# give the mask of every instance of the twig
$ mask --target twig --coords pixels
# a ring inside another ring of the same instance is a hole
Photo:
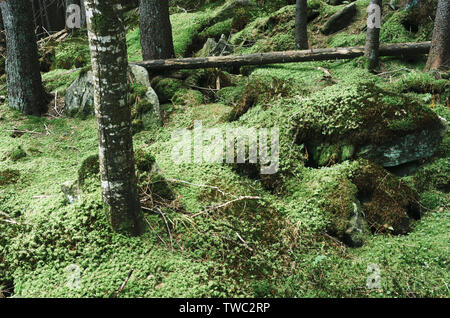
[[[211,207],[207,209],[197,213],[191,216],[191,217],[195,217],[201,215],[210,211],[214,211],[228,206],[233,203],[244,200],[262,200],[262,198],[261,197],[253,196],[243,196],[235,199],[216,206]]]
[[[146,217],[144,215],[144,218],[149,227],[154,231],[155,231],[155,230]],[[168,245],[160,235],[156,233],[157,237],[163,242],[163,244],[167,246]],[[145,207],[141,207],[145,210],[152,210]]]
[[[156,213],[162,216],[165,223],[168,234],[169,235],[171,252],[175,251],[174,250],[173,245],[173,240],[169,225],[168,224],[167,219],[164,213],[157,207],[154,208],[156,209],[151,209],[146,207],[142,207],[142,209]]]
[[[189,185],[199,187],[204,187],[214,189],[221,193],[223,195],[231,195],[231,194],[224,191],[215,186],[206,185],[200,184],[196,184],[188,182],[183,180],[171,179],[166,179],[167,182],[176,183],[180,183]]]
[[[121,291],[126,287],[126,285],[131,277],[134,271],[134,269],[131,269],[128,275],[118,290],[114,295],[114,298],[116,298]]]
[[[247,249],[253,252],[253,250],[243,239],[239,234],[239,233],[236,232],[236,234],[238,238],[243,244]]]

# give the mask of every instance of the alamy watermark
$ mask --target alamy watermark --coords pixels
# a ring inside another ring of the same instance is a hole
[[[67,275],[66,286],[71,290],[78,290],[82,288],[81,273],[81,268],[80,266],[75,264],[70,264],[72,265],[67,266],[65,270]]]
[[[370,264],[367,268],[367,273],[369,274],[367,278],[366,284],[368,289],[381,289],[381,270],[379,265],[375,264]]]
[[[81,28],[81,21],[82,17],[81,12],[81,7],[76,4],[72,4],[67,7],[66,12],[66,27],[70,29]]]
[[[279,128],[247,128],[243,127],[227,128],[223,130],[216,128],[203,128],[202,121],[195,121],[193,130],[183,129],[177,129],[172,134],[172,140],[175,144],[172,149],[172,159],[175,164],[191,163],[202,164],[224,163],[233,164],[242,164],[246,163],[255,164],[259,164],[261,174],[274,174],[278,171],[279,165]]]

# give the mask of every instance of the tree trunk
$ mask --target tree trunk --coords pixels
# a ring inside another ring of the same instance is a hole
[[[114,231],[129,235],[138,235],[142,233],[143,227],[141,209],[137,191],[137,183],[135,171],[132,135],[130,131],[131,117],[128,101],[129,86],[127,72],[128,64],[125,31],[122,21],[120,0],[85,0],[86,14],[88,18],[88,31],[91,50],[91,57],[94,81],[94,100],[95,110],[98,126],[100,167],[103,196],[107,211],[107,216]]]
[[[425,70],[434,70],[442,68],[443,69],[450,67],[450,0],[439,0],[437,8],[436,16],[433,35],[431,48],[426,65]]]
[[[46,112],[46,107],[47,95],[43,87],[38,58],[38,53],[34,28],[32,9],[29,1],[7,0],[0,4],[6,33],[7,49],[6,69],[8,90],[8,100],[9,106],[22,112],[27,115],[34,115],[38,116]]]
[[[87,26],[86,17],[86,13],[85,9],[84,0],[80,0],[81,12],[81,28],[86,28]]]
[[[365,51],[365,57],[367,61],[367,67],[369,71],[373,71],[378,67],[379,63],[379,51],[380,43],[379,39],[380,35],[381,20],[381,16],[382,0],[370,0],[370,4],[368,8],[367,32],[366,36]]]
[[[140,32],[143,60],[166,59],[175,57],[173,44],[172,29],[169,16],[169,9],[168,0],[140,0]]]
[[[307,24],[307,0],[296,0],[296,8],[295,31],[295,39],[296,49],[302,50],[303,49],[308,49],[308,45]]]
[[[166,59],[168,60],[152,60],[134,63],[145,68],[150,71],[167,71],[183,69],[217,68],[224,67],[233,67],[249,65],[263,65],[279,63],[287,63],[343,59],[347,59],[359,57],[364,55],[364,46],[332,48],[306,50],[278,52],[252,54],[236,56],[219,56],[200,58]],[[382,45],[379,50],[380,56],[409,56],[427,54],[429,53],[431,42],[423,42],[421,43],[401,43]]]

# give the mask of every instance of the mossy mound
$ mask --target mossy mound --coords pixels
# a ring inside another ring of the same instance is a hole
[[[8,169],[0,171],[0,186],[3,186],[16,183],[20,178],[20,172],[16,170],[11,169]]]
[[[328,87],[312,95],[308,100],[303,103],[304,107],[294,115],[297,132],[297,143],[307,145],[309,152],[313,154],[312,159],[315,164],[331,164],[352,158],[356,148],[366,145],[383,145],[404,136],[426,130],[438,132],[442,127],[440,120],[432,110],[421,105],[414,99],[404,95],[384,90],[372,83],[360,83],[351,84],[339,84]]]
[[[99,156],[97,155],[91,155],[82,161],[82,163],[78,171],[78,183],[80,187],[83,187],[87,180],[88,179],[92,177],[99,177],[100,173]]]
[[[156,78],[152,81],[152,86],[158,96],[161,103],[165,103],[173,98],[173,97],[177,92],[179,89],[183,88],[183,84],[180,80],[172,78],[158,78],[160,77]]]
[[[377,233],[384,232],[390,232],[394,234],[405,234],[411,231],[411,220],[416,219],[420,219],[422,213],[417,192],[410,188],[406,183],[375,164],[363,160],[358,163],[358,167],[354,171],[351,180],[356,186],[358,190],[357,196],[361,202],[364,211],[365,217],[372,231]]]
[[[89,44],[87,38],[83,37],[72,37],[68,39],[63,41],[55,47],[55,55],[54,60],[52,64],[51,69],[65,69],[80,68],[90,64],[90,55]]]
[[[8,157],[11,161],[15,162],[20,160],[26,157],[27,157],[27,153],[23,150],[21,146],[18,147],[8,153]]]

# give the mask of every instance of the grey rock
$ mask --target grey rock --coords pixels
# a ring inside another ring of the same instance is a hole
[[[217,43],[214,38],[208,38],[203,47],[196,55],[198,57],[207,57],[212,55],[212,53],[216,47],[217,45]]]
[[[321,32],[326,35],[334,33],[339,31],[351,24],[357,12],[357,8],[355,3],[351,3],[330,17],[324,26],[322,27]]]
[[[92,71],[90,71],[84,74],[83,74],[70,85],[66,92],[65,99],[65,111],[68,116],[75,116],[77,115],[86,116],[90,115],[94,113],[94,96],[93,75]]]
[[[232,54],[234,50],[233,45],[228,42],[228,40],[224,34],[223,33],[219,41],[217,42],[212,38],[208,38],[203,47],[196,55],[198,57],[219,56],[223,56]]]
[[[222,56],[229,55],[233,53],[233,47],[228,41],[225,35],[223,33],[222,35],[216,46],[214,48],[211,53],[212,56]]]
[[[86,72],[88,73],[83,74],[70,85],[66,92],[65,101],[65,110],[67,115],[72,117],[77,116],[85,117],[94,114],[94,94],[93,75],[92,71]],[[129,72],[134,81],[147,87],[146,97],[153,107],[154,114],[160,122],[162,119],[158,97],[150,84],[150,79],[148,71],[143,67],[135,65],[130,65]]]
[[[148,71],[143,67],[136,65],[130,64],[129,69],[129,70],[133,77],[136,82],[147,87],[150,87],[150,80]]]
[[[386,168],[391,167],[399,166],[403,164],[426,158],[432,156],[437,150],[442,140],[442,131],[446,129],[445,127],[441,130],[423,130],[419,132],[400,137],[388,144],[382,145],[369,145],[362,147],[356,156],[359,157],[369,159]]]
[[[159,122],[162,122],[162,117],[160,107],[160,103],[157,94],[151,86],[150,77],[148,71],[143,67],[136,65],[130,64],[129,70],[131,74],[134,81],[142,85],[147,87],[147,91],[145,95],[146,99],[150,102],[154,114]]]

